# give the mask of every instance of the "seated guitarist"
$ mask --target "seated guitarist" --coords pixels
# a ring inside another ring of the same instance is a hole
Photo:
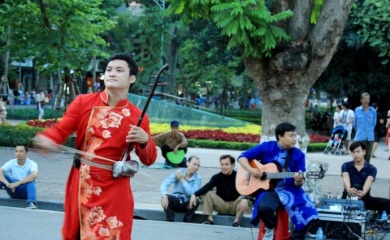
[[[254,204],[254,209],[251,223],[256,226],[260,219],[264,223],[266,231],[263,240],[274,240],[274,229],[276,222],[276,210],[282,206],[285,208],[295,226],[294,230],[291,235],[290,239],[304,239],[310,222],[319,218],[314,204],[302,187],[304,183],[304,179],[300,173],[306,171],[305,166],[305,154],[299,149],[294,147],[296,144],[296,127],[289,123],[280,123],[275,130],[276,141],[265,142],[250,149],[240,155],[238,160],[242,168],[249,172],[251,177],[265,179],[266,173],[259,169],[251,166],[250,162],[256,160],[263,164],[275,163],[279,168],[283,167],[288,172],[296,172],[293,178],[288,178],[277,180],[274,184],[274,188],[266,190],[259,191]]]

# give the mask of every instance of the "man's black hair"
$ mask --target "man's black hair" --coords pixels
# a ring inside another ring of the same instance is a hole
[[[130,69],[130,76],[132,75],[137,76],[138,70],[138,66],[130,54],[126,53],[117,53],[113,55],[108,59],[106,66],[108,65],[108,63],[114,60],[123,60],[127,62]]]
[[[193,155],[188,158],[188,162],[191,162],[193,158],[194,159],[198,159],[198,160],[200,159],[196,156]]]
[[[281,135],[283,136],[285,132],[291,132],[296,130],[296,127],[290,123],[286,122],[279,124],[275,129],[275,136],[278,141],[279,139],[279,135]]]
[[[364,143],[359,141],[355,141],[357,142],[353,142],[350,146],[349,148],[351,152],[355,150],[356,148],[360,147],[363,149],[361,150],[366,150],[366,147]]]
[[[235,163],[235,158],[233,156],[226,154],[225,155],[221,155],[220,157],[220,161],[223,159],[229,158],[232,165],[236,164]]]
[[[19,143],[21,144],[17,144],[16,143],[15,148],[19,146],[23,146],[26,152],[30,151],[29,150],[29,148],[27,144]]]

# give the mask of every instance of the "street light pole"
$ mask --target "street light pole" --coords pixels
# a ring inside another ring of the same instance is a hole
[[[165,28],[162,28],[161,37],[160,51],[160,55],[161,65],[162,66],[165,64],[163,58],[163,50],[164,36],[163,29]],[[165,0],[153,0],[159,7],[163,12],[165,9]]]

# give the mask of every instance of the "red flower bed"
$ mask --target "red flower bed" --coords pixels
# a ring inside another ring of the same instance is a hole
[[[221,130],[191,130],[189,131],[183,132],[188,139],[209,140],[221,141],[240,142],[255,142],[255,143],[260,141],[260,136],[257,134],[250,134],[232,133],[228,133],[224,132]]]
[[[36,127],[45,128],[53,126],[56,122],[56,120],[54,119],[40,120],[34,119],[36,120],[30,120],[26,121],[26,123],[27,125]]]
[[[309,134],[310,140],[311,143],[315,143],[328,142],[330,138],[329,136],[320,135],[314,134]]]
[[[259,143],[260,141],[260,135],[256,134],[248,134],[232,133],[228,133],[224,132],[221,130],[192,130],[184,132],[183,132],[186,137],[186,138],[190,139],[207,140],[224,141],[237,142],[248,142]],[[309,134],[311,144],[312,143],[328,142],[330,137],[326,136],[318,135],[314,134]]]

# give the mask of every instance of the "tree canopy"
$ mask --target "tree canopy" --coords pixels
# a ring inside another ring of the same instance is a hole
[[[62,0],[58,1],[48,0],[31,1],[9,0],[4,0],[1,4],[0,18],[2,19],[2,27],[11,31],[10,39],[11,37],[10,45],[4,46],[1,50],[2,53],[9,50],[14,59],[23,59],[29,57],[36,57],[36,67],[49,72],[55,72],[63,68],[76,69],[85,68],[93,56],[106,56],[102,49],[106,44],[100,34],[112,27],[116,23],[107,18],[105,10],[102,9],[102,0],[92,0],[88,1],[76,0]],[[112,0],[107,2],[111,4]]]

